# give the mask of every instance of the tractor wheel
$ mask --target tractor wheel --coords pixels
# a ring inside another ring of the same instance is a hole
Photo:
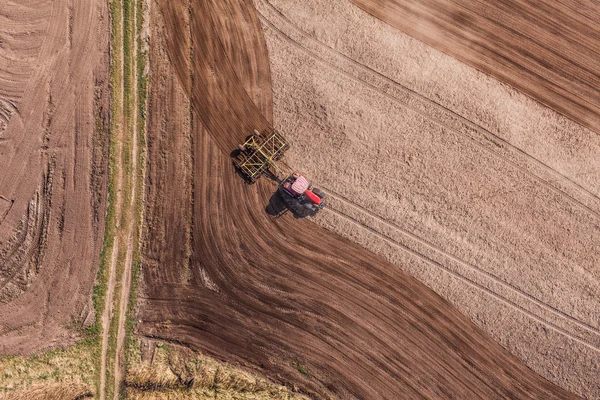
[[[313,188],[312,191],[315,194],[320,198],[323,199],[327,196],[326,195],[321,189],[317,188]]]
[[[239,157],[241,153],[240,149],[239,148],[235,148],[230,154],[230,158],[234,159]]]

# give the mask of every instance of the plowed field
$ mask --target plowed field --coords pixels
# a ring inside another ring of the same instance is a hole
[[[136,333],[186,346],[252,371],[314,397],[375,399],[422,398],[600,398],[600,134],[600,12],[594,1],[359,0],[148,0],[149,26],[132,26],[142,3],[117,2],[111,19],[108,2],[97,0],[15,0],[0,3],[0,354],[30,354],[77,341],[75,329],[95,320],[91,294],[104,235],[107,202],[110,128],[116,186],[111,183],[115,212],[108,225],[116,230],[104,309],[98,397],[118,398],[123,380],[129,283],[138,252],[138,193],[144,192],[141,283],[138,294]],[[249,187],[232,168],[230,152],[253,131],[277,127],[292,144],[284,160],[328,192],[328,207],[313,219],[273,218],[265,211],[277,186],[265,178]],[[138,28],[149,35],[149,91],[147,115],[143,115],[143,68]],[[146,149],[138,138],[146,116]],[[115,99],[111,109],[109,65]]]
[[[24,1],[0,3],[0,354],[26,353],[73,342],[74,333],[66,327],[76,319],[80,323],[94,319],[90,296],[102,244],[106,203],[108,152],[108,44],[108,13],[106,1]]]
[[[271,88],[271,66],[259,16],[251,1],[211,1],[193,2],[159,0],[152,6],[151,72],[150,93],[146,211],[143,282],[138,305],[139,333],[187,344],[214,356],[263,372],[276,381],[296,384],[307,393],[345,398],[403,398],[434,397],[481,398],[514,397],[564,398],[571,395],[530,370],[434,292],[392,264],[333,233],[311,223],[286,217],[274,221],[263,211],[275,187],[265,179],[254,186],[245,186],[233,170],[228,153],[255,128],[259,130],[273,124],[271,94],[280,95],[276,87]],[[310,58],[290,59],[291,67],[301,69],[304,63],[315,64]],[[337,97],[340,103],[352,98],[346,95]],[[345,77],[336,70],[329,78]]]

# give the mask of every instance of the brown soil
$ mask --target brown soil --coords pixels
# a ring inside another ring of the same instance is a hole
[[[151,68],[146,206],[143,283],[138,305],[140,334],[185,343],[211,355],[264,373],[282,383],[297,382],[306,393],[345,398],[412,398],[427,397],[486,398],[509,397],[566,398],[572,396],[532,371],[491,339],[442,298],[392,264],[333,233],[311,223],[286,217],[271,221],[263,210],[275,188],[266,179],[253,186],[245,186],[234,172],[228,154],[254,128],[261,129],[271,124],[271,89],[269,60],[259,18],[250,0],[193,2],[158,0],[152,6]],[[295,69],[313,61],[305,58],[294,62]]]
[[[487,0],[483,1],[463,0],[446,1],[432,0],[351,0],[355,4],[377,17],[412,36],[429,44],[460,60],[465,62],[512,85],[552,108],[600,133],[600,26],[600,9],[594,0],[532,1],[513,0],[501,1]]]
[[[74,341],[73,332],[67,329],[73,319],[85,321],[90,312],[89,298],[102,245],[105,212],[108,139],[108,9],[105,1],[85,1],[75,6],[72,1],[28,1],[4,2],[0,6],[0,212],[0,354],[27,353]]]

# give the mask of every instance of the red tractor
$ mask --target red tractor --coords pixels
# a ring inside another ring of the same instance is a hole
[[[296,218],[300,218],[308,216],[314,216],[320,209],[324,208],[326,204],[324,200],[325,196],[324,192],[317,188],[312,187],[304,176],[296,172],[279,183],[278,191],[281,195],[286,206]]]
[[[279,184],[277,194],[286,206],[275,215],[280,215],[289,209],[296,218],[313,216],[321,209],[325,207],[325,194],[320,189],[312,187],[304,176],[298,173],[294,173],[284,179],[279,178],[277,172],[284,172],[274,163],[282,158],[284,152],[289,148],[289,143],[274,129],[261,133],[255,130],[253,135],[247,137],[245,142],[239,145],[237,149],[232,153],[233,163],[238,174],[249,184],[255,183],[260,176],[265,175]]]

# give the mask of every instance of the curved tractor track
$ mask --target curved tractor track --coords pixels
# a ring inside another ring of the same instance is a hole
[[[157,1],[152,7],[151,71],[149,114],[146,225],[144,246],[143,283],[138,304],[138,331],[143,335],[184,343],[221,359],[236,362],[285,383],[297,383],[303,391],[316,395],[349,398],[404,398],[433,397],[479,398],[511,397],[566,398],[573,396],[535,374],[474,326],[439,296],[394,266],[342,238],[311,223],[286,217],[273,221],[263,210],[275,188],[264,179],[254,186],[245,186],[232,169],[228,154],[253,128],[262,129],[272,124],[272,113],[269,62],[260,22],[251,1]]]

